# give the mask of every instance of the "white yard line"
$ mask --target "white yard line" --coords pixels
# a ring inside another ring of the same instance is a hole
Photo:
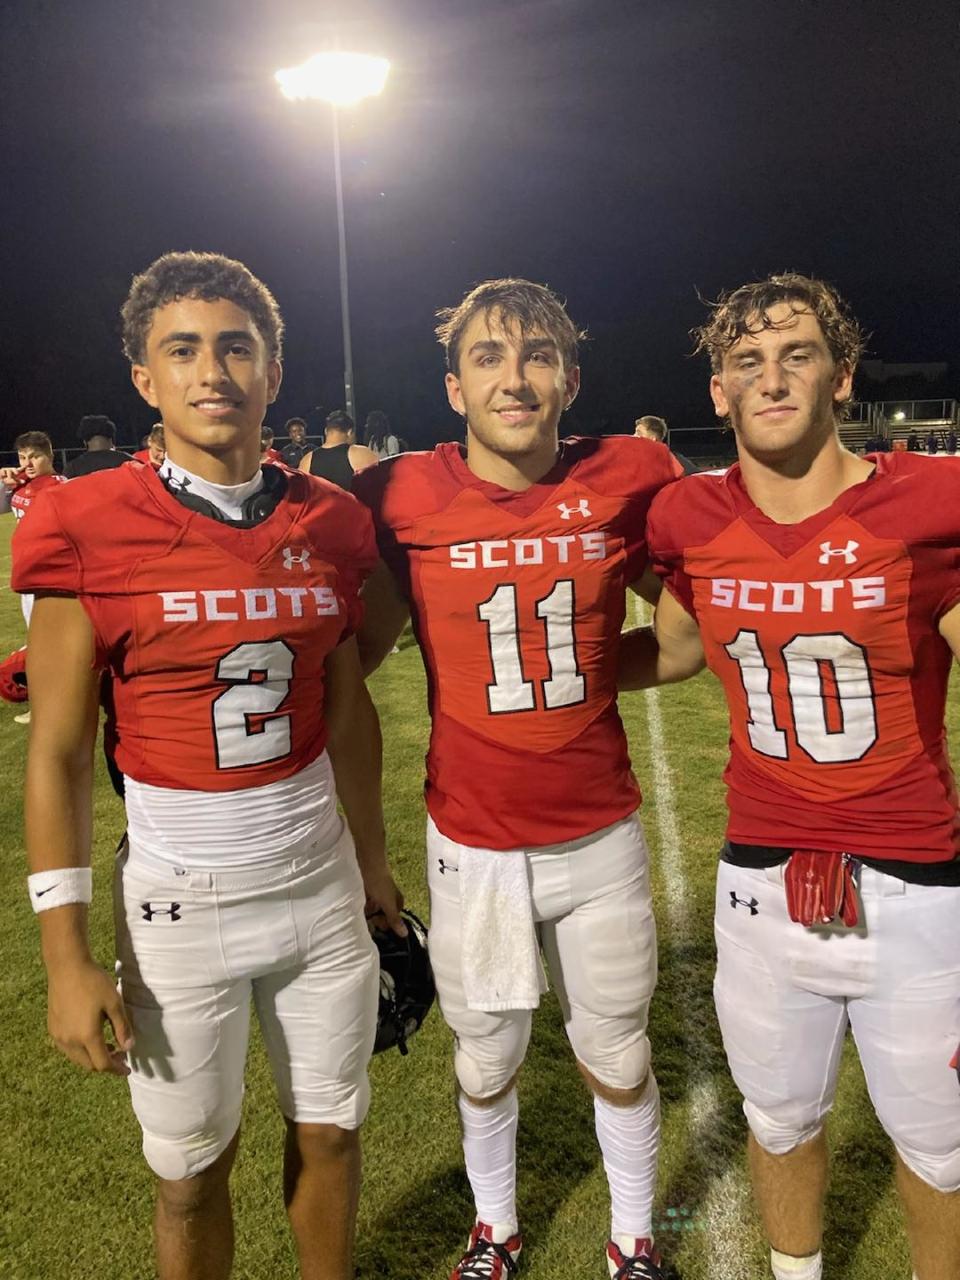
[[[689,898],[683,864],[675,791],[663,724],[659,690],[647,689],[644,693],[657,826],[659,837],[659,859],[671,949],[680,953],[690,941]],[[739,1169],[730,1168],[710,1179],[699,1212],[706,1244],[706,1274],[710,1280],[752,1280],[744,1249],[737,1249],[737,1242],[744,1237],[745,1214],[749,1212],[749,1188]],[[709,1077],[695,1082],[688,1098],[690,1150],[697,1152],[718,1124],[720,1103],[717,1087]],[[699,1031],[690,1016],[694,1006],[688,1005],[680,1014],[680,1033],[687,1046],[688,1061],[695,1062]],[[650,608],[638,599],[635,603],[636,622],[641,625],[650,622]]]

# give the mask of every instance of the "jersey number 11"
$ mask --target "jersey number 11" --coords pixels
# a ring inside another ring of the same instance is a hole
[[[478,618],[486,624],[489,652],[494,680],[486,686],[490,714],[514,713],[536,709],[535,681],[525,679],[520,641],[523,630],[520,623],[516,587],[512,584],[501,584],[477,609]],[[535,615],[543,622],[550,677],[541,682],[543,705],[547,711],[582,703],[586,696],[586,678],[578,669],[574,629],[575,601],[573,580],[560,580],[546,597],[536,602]]]

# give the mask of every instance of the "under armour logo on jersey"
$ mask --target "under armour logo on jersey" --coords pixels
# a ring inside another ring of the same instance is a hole
[[[577,514],[584,518],[593,516],[586,499],[580,499],[576,507],[569,506],[565,503],[561,503],[557,504],[557,509],[561,514],[561,518],[568,521],[572,515]]]
[[[283,556],[283,568],[290,572],[295,564],[299,564],[304,572],[310,570],[310,552],[306,550],[295,551],[295,549],[288,547],[284,547],[282,552]]]
[[[749,911],[751,916],[756,916],[758,913],[758,901],[756,898],[746,899],[738,897],[735,891],[730,891],[730,905],[734,910],[739,905],[746,907]]]
[[[180,909],[180,902],[158,903],[145,902],[140,904],[143,912],[143,919],[149,923],[157,916],[169,916],[172,923],[181,920]]]
[[[821,554],[818,559],[818,564],[827,565],[832,556],[843,556],[845,565],[856,563],[857,558],[855,554],[860,545],[857,541],[849,540],[845,547],[835,548],[827,542],[820,544]]]
[[[441,875],[445,874],[447,871],[456,872],[460,869],[452,864],[446,863],[442,858],[438,860],[439,871]]]

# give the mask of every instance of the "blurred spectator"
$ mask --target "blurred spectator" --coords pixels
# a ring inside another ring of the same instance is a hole
[[[261,464],[267,463],[278,464],[283,462],[281,454],[276,450],[272,446],[274,434],[271,428],[263,426],[261,430],[261,455],[260,460]]]
[[[304,454],[310,450],[306,442],[307,428],[305,420],[299,417],[294,417],[287,420],[284,427],[284,432],[289,438],[289,443],[281,449],[280,456],[287,465],[293,468],[297,468]]]
[[[156,423],[146,438],[145,447],[132,454],[135,460],[152,465],[157,471],[165,460],[165,443],[163,427],[163,423]]]
[[[946,452],[951,455],[956,453],[958,440],[955,430],[951,428],[947,433],[946,438]]]
[[[69,462],[64,471],[66,478],[72,479],[103,470],[114,468],[132,460],[131,455],[116,449],[116,427],[108,417],[101,415],[87,415],[81,419],[78,431],[78,438],[86,447],[86,452]]]
[[[668,428],[666,420],[656,415],[644,415],[636,420],[634,434],[639,438],[645,438],[669,445],[667,439]],[[683,455],[672,450],[677,460],[683,468],[685,475],[695,474],[698,469],[694,463]]]
[[[18,521],[23,518],[36,495],[45,487],[64,482],[64,477],[54,473],[52,441],[45,432],[31,431],[19,435],[13,443],[18,456],[18,466],[0,468],[0,512],[12,511]]]
[[[932,429],[926,437],[926,450],[928,454],[935,455],[939,449],[939,443],[935,432]]]
[[[907,450],[911,452],[917,452],[921,451],[921,443],[915,429],[911,429],[907,438]]]
[[[891,440],[880,432],[874,437],[872,437],[865,442],[864,447],[864,453],[886,453],[891,452]]]
[[[371,448],[355,443],[355,425],[350,416],[343,410],[337,410],[328,415],[326,420],[323,445],[305,454],[299,464],[299,469],[313,475],[321,477],[345,489],[350,490],[353,475],[358,471],[378,462],[378,456]]]
[[[14,442],[18,457],[18,466],[0,468],[0,512],[13,511],[18,524],[26,515],[33,500],[44,488],[65,482],[65,477],[55,474],[53,468],[53,446],[49,437],[45,432],[31,431],[19,435]],[[33,595],[24,593],[20,598],[25,624],[29,624],[34,599]],[[30,720],[30,711],[14,716],[16,723],[27,724]]]
[[[391,430],[388,417],[383,411],[373,410],[368,415],[365,423],[364,434],[367,446],[381,459],[398,455],[402,450],[400,439]]]

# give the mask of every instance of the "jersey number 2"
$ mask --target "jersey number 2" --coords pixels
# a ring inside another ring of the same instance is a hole
[[[272,716],[287,698],[293,673],[294,653],[283,640],[240,644],[223,656],[217,665],[216,678],[232,685],[215,699],[212,706],[214,733],[218,769],[228,769],[252,766],[282,758],[291,751],[291,717],[287,715]],[[255,729],[251,728],[251,719],[255,717],[271,716]]]
[[[780,650],[786,673],[790,706],[797,744],[816,763],[842,763],[861,759],[877,740],[877,722],[872,681],[864,649],[842,633],[796,636]],[[788,755],[787,733],[776,724],[773,699],[770,692],[771,672],[754,630],[741,630],[724,649],[738,664],[748,706],[748,734],[754,750],[769,757],[786,759]],[[832,725],[830,721],[828,697],[837,711]]]
[[[494,680],[487,687],[488,706],[492,715],[533,710],[536,706],[534,682],[524,678],[520,639],[521,630],[515,585],[502,583],[477,609],[478,617],[487,625],[489,649]],[[547,711],[576,704],[585,700],[586,681],[577,664],[574,628],[575,607],[574,584],[572,580],[559,580],[548,595],[536,603],[535,614],[544,624],[550,678],[542,682],[544,705]]]

